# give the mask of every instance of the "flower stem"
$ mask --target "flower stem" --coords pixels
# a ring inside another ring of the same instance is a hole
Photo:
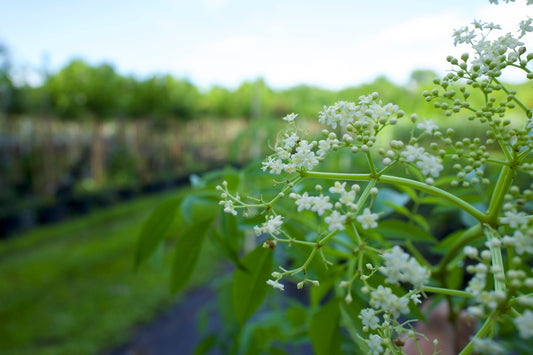
[[[456,296],[466,298],[472,298],[473,296],[471,293],[463,291],[444,288],[428,286],[423,286],[423,291],[427,292],[434,293],[451,296]]]

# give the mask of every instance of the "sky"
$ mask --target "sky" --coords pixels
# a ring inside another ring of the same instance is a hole
[[[187,79],[200,88],[207,88],[217,85],[233,89],[245,81],[263,78],[270,87],[283,88],[301,84],[315,85],[335,89],[357,85],[383,75],[398,83],[405,83],[414,69],[432,69],[441,74],[450,68],[445,58],[449,53],[458,55],[465,50],[453,47],[452,30],[468,25],[474,19],[490,20],[514,30],[518,21],[533,16],[533,6],[526,7],[524,0],[514,4],[491,5],[488,0],[365,0],[276,0],[262,1],[240,0],[155,0],[151,1],[129,0],[46,0],[0,0],[3,15],[0,24],[0,42],[7,46],[20,74],[32,81],[42,68],[54,73],[74,58],[81,58],[94,65],[105,62],[112,64],[119,73],[143,78],[155,74],[170,74],[178,78]]]

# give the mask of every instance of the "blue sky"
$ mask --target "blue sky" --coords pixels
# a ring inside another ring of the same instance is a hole
[[[443,73],[447,68],[446,55],[463,51],[453,47],[451,36],[453,29],[466,25],[474,19],[489,19],[505,24],[533,15],[533,6],[528,7],[518,4],[495,6],[484,0],[407,0],[403,1],[391,0],[331,0],[327,1],[283,0],[258,1],[242,0],[158,0],[154,1],[124,0],[63,1],[57,0],[4,0],[2,6],[3,18],[0,24],[0,40],[9,47],[14,62],[29,76],[46,61],[50,71],[55,71],[73,58],[82,58],[93,64],[111,62],[120,73],[144,76],[156,73],[169,73],[177,77],[186,78],[202,88],[218,85],[234,88],[244,81],[262,77],[269,85],[278,88],[304,83],[335,89],[371,80],[378,75],[385,75],[396,82],[404,83],[413,69],[426,67]]]

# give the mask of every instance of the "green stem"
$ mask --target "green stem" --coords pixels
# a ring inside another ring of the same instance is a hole
[[[488,217],[486,223],[493,225],[497,225],[497,218],[501,210],[504,203],[504,196],[508,191],[513,181],[514,177],[514,173],[513,169],[508,165],[503,166],[497,181],[490,200],[489,204],[488,213],[487,211]]]
[[[513,96],[513,101],[524,110],[527,115],[530,111],[530,109],[519,99],[514,95]],[[501,86],[505,93],[509,95],[510,94],[510,90],[497,79],[495,78],[492,79],[497,83],[497,84]]]
[[[496,247],[491,245],[490,248],[492,259],[492,265],[500,270],[503,275],[505,276],[503,261],[503,259],[500,247]],[[492,240],[494,238],[500,239],[498,232],[489,225],[484,225],[484,231],[488,241]],[[505,291],[506,289],[505,279],[501,280],[495,277],[494,278],[494,286],[496,291]]]
[[[481,328],[479,330],[474,337],[475,338],[482,338],[486,337],[486,336],[494,325],[496,316],[496,310],[494,310],[485,321]],[[473,351],[473,341],[471,340],[459,354],[460,355],[468,355],[472,353]]]
[[[441,198],[453,204],[463,210],[482,223],[488,222],[488,216],[483,213],[465,201],[454,195],[442,189],[417,181],[405,178],[388,175],[383,175],[378,178],[379,182],[388,183],[394,185],[400,185],[410,187]],[[359,181],[370,181],[376,178],[370,174],[357,174],[341,173],[319,172],[307,171],[302,173],[302,177],[308,177],[329,179]]]
[[[424,286],[423,289],[424,292],[427,292],[439,294],[451,296],[456,296],[466,298],[472,298],[473,296],[471,293],[463,291],[444,288],[428,286]]]

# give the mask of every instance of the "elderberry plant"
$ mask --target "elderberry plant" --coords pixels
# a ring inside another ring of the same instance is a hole
[[[533,339],[533,158],[533,138],[532,102],[524,101],[525,94],[502,82],[502,74],[511,70],[522,73],[531,91],[533,53],[527,53],[523,39],[533,31],[533,20],[527,17],[514,32],[504,33],[498,24],[477,21],[453,32],[454,44],[468,48],[458,59],[449,55],[450,73],[434,81],[435,88],[422,92],[424,99],[437,110],[432,120],[404,112],[396,104],[384,102],[376,92],[361,96],[354,102],[341,101],[326,107],[317,115],[321,133],[312,136],[310,124],[294,113],[284,116],[286,128],[272,139],[273,151],[256,171],[223,171],[201,179],[206,186],[160,205],[142,227],[136,258],[137,265],[149,258],[174,225],[179,230],[171,272],[170,289],[176,293],[188,283],[205,240],[207,236],[236,268],[228,284],[221,275],[220,300],[226,328],[206,337],[198,349],[216,345],[226,353],[284,353],[278,345],[310,341],[316,354],[354,353],[402,354],[408,341],[421,351],[420,343],[430,335],[420,331],[415,322],[429,320],[422,304],[446,304],[450,325],[467,316],[473,332],[458,353],[471,354],[529,353]],[[294,291],[308,296],[307,307],[279,297],[271,288],[284,294]],[[267,312],[256,314],[262,303],[270,303]],[[279,309],[279,303],[289,304],[289,310]],[[434,354],[443,349],[435,341]]]
[[[531,67],[533,53],[528,53],[522,40],[533,29],[532,18],[527,18],[519,24],[518,32],[501,34],[500,25],[478,21],[453,33],[455,45],[468,45],[470,49],[458,58],[448,56],[452,70],[441,79],[434,80],[435,88],[423,92],[423,97],[446,117],[463,121],[461,128],[478,127],[479,136],[440,127],[434,120],[407,115],[395,104],[382,102],[378,93],[362,96],[355,102],[340,101],[323,109],[317,119],[324,128],[321,137],[313,139],[302,134],[297,113],[284,116],[287,126],[277,139],[272,152],[262,163],[262,171],[275,176],[277,192],[272,198],[252,194],[247,198],[241,198],[226,181],[218,187],[224,212],[259,222],[253,227],[256,237],[265,239],[262,247],[271,250],[296,246],[307,255],[299,265],[279,266],[264,283],[283,292],[293,283],[298,290],[308,286],[318,288],[334,279],[333,297],[341,297],[345,305],[357,300],[362,307],[355,313],[342,312],[341,322],[359,348],[374,354],[401,354],[403,342],[410,338],[416,344],[423,335],[414,330],[413,319],[424,317],[417,309],[424,298],[442,296],[449,304],[452,321],[463,310],[478,321],[478,327],[461,353],[503,353],[516,349],[510,335],[514,331],[525,343],[533,341],[533,218],[531,214],[533,195],[532,110],[521,98],[520,94],[501,81],[502,73],[510,69],[523,71],[525,80],[533,83]],[[432,248],[414,242],[432,231],[432,216],[418,213],[422,205],[435,205],[425,208],[433,214],[453,208],[469,221],[467,229],[457,228],[434,243]],[[382,189],[392,187],[411,197],[411,203],[394,206],[396,222],[386,224],[391,214],[376,209]],[[365,158],[343,170],[329,170],[327,162],[334,154],[346,154]],[[323,279],[313,279],[312,266],[317,259],[324,268],[333,270]],[[393,126],[407,127],[410,133],[407,138],[395,138]],[[463,282],[451,283],[449,274],[459,274]],[[394,237],[395,232],[404,236],[403,227],[412,238]],[[473,96],[481,97],[482,104],[475,104]],[[390,228],[383,234],[382,223]]]

